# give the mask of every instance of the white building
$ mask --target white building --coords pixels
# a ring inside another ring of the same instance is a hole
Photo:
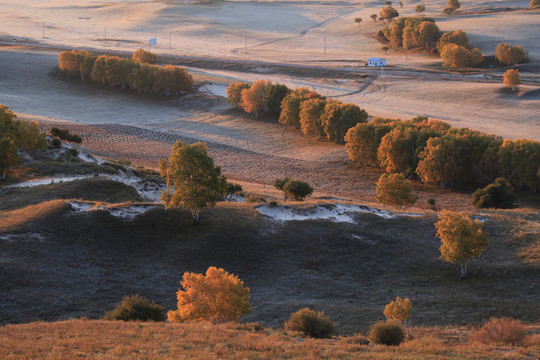
[[[382,67],[386,66],[386,60],[380,58],[376,58],[374,57],[369,59],[368,60],[367,65],[371,67]]]

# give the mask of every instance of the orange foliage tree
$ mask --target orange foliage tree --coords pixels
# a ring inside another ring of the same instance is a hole
[[[219,323],[229,321],[238,321],[242,315],[248,314],[252,311],[249,302],[250,297],[249,290],[238,277],[222,269],[214,267],[208,267],[206,274],[184,273],[180,288],[177,293],[178,305],[178,309],[173,311],[168,311],[167,317],[170,322],[208,321],[211,323]]]
[[[241,91],[242,99],[241,101],[243,109],[248,113],[254,113],[256,118],[258,117],[259,113],[264,112],[264,113],[268,112],[268,104],[269,94],[272,87],[272,82],[263,80],[256,80],[253,84],[249,89],[244,89]]]
[[[521,82],[520,76],[520,72],[518,70],[510,69],[504,73],[503,78],[503,83],[505,87],[511,87],[513,91]]]
[[[144,49],[137,49],[133,54],[132,58],[135,63],[142,63],[155,64],[157,61],[157,55],[149,51],[145,51]]]
[[[410,336],[411,328],[411,324],[412,304],[409,298],[404,299],[398,296],[397,296],[395,300],[386,305],[383,313],[388,320],[395,321],[401,323],[407,327],[407,331]]]

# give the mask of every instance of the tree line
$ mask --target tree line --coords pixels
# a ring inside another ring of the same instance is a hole
[[[328,99],[314,91],[304,88],[290,89],[282,84],[274,84],[270,81],[258,80],[251,85],[244,82],[234,82],[227,89],[227,99],[228,103],[248,113],[254,114],[257,119],[261,113],[276,120],[281,124],[298,128],[306,135],[313,136],[317,138],[326,137],[339,143],[343,142],[345,135],[349,129],[359,123],[365,123],[368,118],[367,112],[355,104],[349,104],[333,99]]]
[[[470,49],[468,36],[463,30],[455,30],[444,33],[440,31],[433,18],[427,17],[399,17],[390,24],[390,26],[386,25],[380,32],[379,38],[386,42],[389,42],[390,46],[395,49],[403,48],[407,50],[416,50],[425,51],[428,53],[438,53],[443,61],[443,65],[448,67],[461,69],[474,66],[483,62],[484,59],[482,53],[476,48]],[[501,64],[508,65],[517,64],[523,62],[525,58],[525,51],[520,45],[514,46],[504,43],[502,43],[497,46],[495,57]]]
[[[404,121],[377,117],[368,123],[361,123],[350,129],[345,136],[346,147],[351,160],[360,163],[379,166],[389,173],[400,173],[408,177],[415,176],[424,183],[438,185],[442,188],[455,186],[465,183],[487,184],[500,177],[504,177],[514,185],[517,190],[527,187],[534,193],[540,184],[540,142],[526,139],[511,140],[465,128],[453,128],[445,122],[424,117],[418,117]]]
[[[121,58],[116,56],[96,55],[88,51],[63,51],[59,57],[59,68],[62,73],[71,77],[80,77],[83,81],[90,80],[111,88],[120,87],[124,89],[129,88],[145,94],[157,94],[163,96],[178,95],[182,94],[193,85],[193,77],[182,68],[169,65],[164,67],[148,64],[156,61],[155,55],[140,49],[135,52],[132,59]]]

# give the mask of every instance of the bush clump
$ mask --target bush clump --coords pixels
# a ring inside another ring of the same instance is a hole
[[[324,315],[322,311],[318,312],[308,308],[304,308],[291,315],[291,318],[285,322],[284,326],[287,331],[296,331],[301,332],[310,337],[317,338],[331,338],[336,332],[336,325],[329,317]]]
[[[67,129],[61,129],[54,127],[53,126],[50,130],[50,135],[57,138],[67,141],[73,142],[78,144],[82,143],[82,139],[79,135],[70,133]]]
[[[479,208],[501,208],[503,209],[512,208],[517,198],[516,194],[513,191],[512,185],[504,178],[498,178],[491,184],[474,192],[472,196],[472,204]]]
[[[491,320],[485,324],[473,335],[473,339],[481,343],[491,345],[521,345],[527,333],[527,326],[523,323],[521,321],[510,318],[491,318]]]
[[[123,298],[122,302],[118,303],[113,311],[107,312],[104,317],[105,320],[139,321],[162,321],[165,319],[163,313],[163,308],[153,302],[151,302],[145,298],[138,295],[131,296],[127,296]]]
[[[397,346],[403,341],[405,337],[405,333],[401,325],[395,322],[385,322],[381,321],[372,325],[368,336],[371,342],[378,344],[393,346]]]

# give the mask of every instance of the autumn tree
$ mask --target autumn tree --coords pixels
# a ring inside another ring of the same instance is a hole
[[[505,43],[501,43],[497,46],[495,56],[498,61],[503,64],[509,65],[513,65],[517,64],[522,63],[525,57],[525,52],[523,48],[519,45],[513,46],[509,44]]]
[[[132,58],[135,63],[136,63],[143,64],[141,63],[153,64],[157,63],[157,55],[149,51],[147,51],[143,49],[137,49],[133,54]]]
[[[64,74],[76,77],[80,76],[80,68],[81,62],[76,50],[70,51],[64,51],[60,54],[58,59],[59,61],[59,68]]]
[[[349,129],[345,137],[346,148],[350,159],[353,161],[365,163],[364,165],[377,164],[377,152],[382,139],[386,134],[392,130],[394,126],[393,124],[394,120],[375,117],[370,122],[364,123],[359,123],[355,126]]]
[[[321,116],[321,122],[324,128],[324,130],[329,139],[333,139],[338,143],[344,143],[344,138],[348,130],[356,125],[356,124],[366,122],[368,117],[367,112],[359,107],[355,104],[343,104],[342,102],[335,100],[328,100]]]
[[[288,94],[290,92],[289,88],[285,85],[281,84],[272,84],[272,85],[269,91],[267,104],[269,116],[276,120],[280,118],[279,117],[281,112],[281,104],[283,100]]]
[[[306,182],[305,182],[287,177],[279,178],[274,181],[274,186],[275,188],[284,192],[284,201],[287,201],[288,198],[292,198],[298,201],[303,201],[305,198],[313,193],[313,188]]]
[[[241,103],[244,110],[248,113],[254,113],[256,118],[258,118],[259,114],[268,112],[268,106],[269,94],[272,87],[272,82],[268,80],[256,80],[249,89],[243,89],[241,93],[242,97]]]
[[[314,98],[301,102],[299,115],[300,121],[300,128],[304,135],[313,135],[318,139],[324,132],[324,127],[321,121],[321,117],[326,105],[326,100],[318,98]]]
[[[533,140],[522,139],[512,140],[506,139],[499,148],[498,155],[499,161],[504,177],[511,181],[519,192],[525,186],[530,188],[534,194],[540,185],[540,142]]]
[[[461,213],[448,210],[442,210],[439,214],[439,220],[435,225],[437,231],[437,235],[442,243],[440,248],[442,260],[459,265],[461,279],[465,278],[467,271],[467,267],[470,260],[481,255],[483,251],[487,249],[489,244],[487,235],[482,233],[483,224],[477,220],[473,221],[467,216]]]
[[[419,5],[421,4],[417,5],[416,4],[415,11],[416,12],[420,13],[425,11],[426,7],[423,5]]]
[[[467,48],[469,47],[469,40],[467,35],[465,31],[459,30],[454,30],[443,34],[440,38],[437,44],[437,49],[441,52],[444,47],[450,44],[455,44],[462,47]]]
[[[159,163],[161,176],[166,179],[168,189],[162,193],[162,199],[166,209],[179,207],[190,210],[194,223],[198,223],[201,210],[209,206],[213,207],[224,191],[227,185],[226,178],[221,175],[221,168],[214,165],[214,161],[208,154],[207,148],[206,144],[198,143],[191,145],[178,141],[173,146],[172,152],[168,161],[160,159]]]
[[[461,69],[474,66],[482,62],[483,60],[483,55],[477,48],[470,50],[462,46],[451,43],[442,48],[442,50],[440,54],[443,61],[443,65],[448,67]]]
[[[399,12],[394,8],[390,5],[388,5],[380,11],[379,15],[379,19],[391,21],[393,19],[399,16]]]
[[[239,109],[243,108],[242,107],[242,90],[247,89],[248,89],[252,86],[248,83],[242,82],[234,82],[230,84],[226,90],[227,98],[227,103],[228,103],[234,106]]]
[[[401,206],[413,205],[418,200],[418,196],[414,192],[410,184],[402,174],[383,174],[378,180],[376,188],[376,198],[377,202],[390,205]]]
[[[460,8],[461,6],[459,1],[457,0],[447,0],[447,5],[446,9],[450,9],[448,10],[454,11]]]
[[[509,87],[513,89],[514,91],[517,86],[517,85],[521,84],[520,74],[519,70],[509,69],[504,73],[503,78],[503,83],[505,87]]]
[[[297,88],[290,92],[287,96],[283,98],[281,105],[281,113],[279,119],[279,123],[284,125],[288,125],[298,127],[300,126],[300,107],[302,102],[306,100],[318,98],[323,98],[322,96],[314,91],[311,91],[307,88]]]
[[[409,298],[404,299],[398,296],[397,296],[395,300],[386,305],[383,313],[387,319],[387,321],[391,321],[398,322],[405,326],[409,335],[411,335],[411,326],[412,304]]]
[[[250,291],[238,277],[229,273],[223,269],[214,267],[209,267],[205,274],[200,274],[185,272],[180,283],[182,287],[177,291],[178,310],[169,311],[167,315],[169,322],[194,322],[209,321],[211,324],[229,321],[239,321],[241,316],[249,314],[252,310],[249,302],[250,298]]]
[[[540,8],[540,0],[531,0],[529,4],[530,8],[533,9]]]

